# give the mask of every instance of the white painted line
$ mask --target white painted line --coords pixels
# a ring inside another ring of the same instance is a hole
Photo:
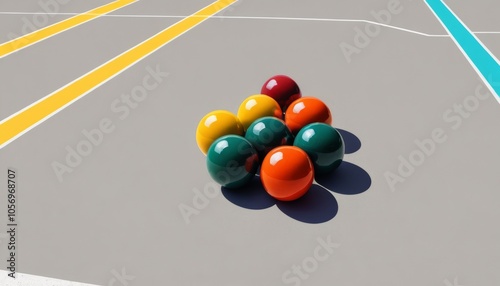
[[[98,286],[93,284],[88,284],[57,279],[20,273],[15,274],[16,278],[14,279],[8,276],[9,272],[4,270],[0,270],[0,285],[7,286]]]
[[[229,19],[252,20],[272,20],[295,21],[308,21],[331,22],[358,22],[377,25],[381,26],[427,37],[449,38],[450,36],[446,34],[430,34],[400,27],[362,19],[346,19],[324,18],[308,18],[286,17],[271,17],[249,16],[213,16],[210,18],[219,19]],[[107,14],[100,17],[121,18],[185,18],[185,15],[141,15],[119,14]],[[37,14],[60,15],[76,15],[79,13],[41,13],[19,12],[0,12],[0,14],[13,15],[33,15]],[[479,34],[500,34],[500,31],[480,31],[472,33]]]
[[[73,13],[74,18],[68,18],[44,27],[38,27],[38,29],[29,33],[7,41],[0,44],[0,59],[6,57],[11,54],[29,47],[77,27],[95,19],[103,15],[103,13],[88,13],[91,11],[96,11],[111,6],[120,5],[104,13],[110,13],[117,10],[138,2],[139,0],[132,0],[132,2],[124,4],[119,1],[121,0],[117,0],[82,13]],[[72,24],[68,23],[75,21],[75,18],[89,16],[96,18],[82,20]],[[36,37],[51,29],[56,29],[58,32],[52,33],[53,32],[41,37]],[[38,14],[48,15],[48,13],[33,13]],[[26,44],[21,44],[18,42],[29,42]],[[13,44],[14,46],[9,47],[8,44]]]

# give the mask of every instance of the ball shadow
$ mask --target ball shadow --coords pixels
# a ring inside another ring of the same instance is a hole
[[[254,210],[266,209],[272,206],[276,203],[276,200],[269,195],[265,190],[261,182],[260,178],[256,175],[249,184],[241,188],[237,189],[229,189],[221,186],[222,195],[228,200],[234,204],[241,207]]]
[[[355,135],[348,131],[336,128],[337,130],[341,135],[344,141],[345,149],[345,154],[351,154],[357,151],[361,148],[361,142],[359,138]]]
[[[360,167],[354,164],[345,161],[333,172],[328,174],[316,176],[315,180],[319,184],[313,184],[307,194],[297,200],[289,202],[278,201],[272,197],[266,192],[258,175],[260,170],[257,171],[257,175],[244,187],[237,189],[229,189],[221,186],[221,191],[224,197],[232,203],[240,207],[253,210],[262,210],[276,205],[284,214],[291,218],[304,223],[317,224],[326,222],[332,219],[337,215],[339,207],[337,201],[332,193],[333,192],[346,195],[353,195],[362,193],[366,191],[370,188],[372,182],[368,173]],[[345,146],[345,154],[350,154],[358,151],[361,147],[361,142],[357,136],[345,130],[337,129],[343,138]]]
[[[321,175],[315,178],[316,182],[331,191],[336,193],[348,195],[353,195],[362,193],[368,190],[371,185],[371,179],[369,175],[365,170],[358,166],[348,162],[343,161],[336,171],[329,174]]]
[[[312,185],[309,191],[302,197],[295,201],[287,202],[277,201],[276,204],[281,211],[288,216],[298,221],[306,223],[315,224],[327,222],[335,217],[338,211],[338,203],[334,196],[328,191],[322,187],[317,185]]]

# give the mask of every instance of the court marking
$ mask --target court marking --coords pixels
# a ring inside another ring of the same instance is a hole
[[[39,100],[1,121],[0,122],[0,149],[4,147],[27,132],[92,91],[121,73],[128,68],[188,31],[195,27],[213,15],[233,4],[237,0],[218,0],[195,13],[172,25],[100,66],[52,93]]]
[[[276,17],[254,16],[212,16],[213,19],[219,19],[262,20],[272,20],[295,21],[308,21],[331,22],[355,22],[371,24],[402,31],[427,37],[435,37],[450,38],[450,35],[446,34],[431,34],[409,29],[368,20],[360,19],[347,19],[325,18],[311,18],[289,17]],[[120,18],[185,18],[185,15],[142,15],[120,14],[108,15],[101,15],[101,17]],[[59,15],[79,15],[76,13],[44,13],[22,12],[0,12],[0,14],[13,15],[34,15],[38,14]],[[473,34],[500,34],[500,31],[478,31]]]
[[[139,0],[117,0],[112,2],[90,10],[83,13],[72,13],[74,17],[69,18],[32,32],[1,44],[0,45],[0,59],[20,50],[51,37],[99,17],[105,14],[115,11],[138,1]],[[49,13],[35,13],[38,14],[42,14],[49,15]]]
[[[65,280],[29,274],[16,272],[16,277],[17,278],[13,279],[8,276],[9,272],[5,270],[0,270],[0,285],[20,286],[33,285],[58,286],[100,286],[98,285],[91,284],[69,281],[70,280]]]
[[[425,0],[427,5],[453,40],[457,46],[483,81],[494,95],[498,102],[500,103],[500,83],[496,81],[500,80],[500,62],[486,46],[476,37],[459,17],[441,0]]]

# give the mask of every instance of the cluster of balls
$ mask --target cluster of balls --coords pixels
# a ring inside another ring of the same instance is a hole
[[[341,164],[344,156],[344,142],[339,132],[332,125],[332,115],[325,103],[314,97],[303,97],[299,87],[293,79],[284,75],[276,75],[267,80],[261,89],[261,93],[246,98],[241,104],[236,115],[228,111],[220,110],[210,112],[201,119],[196,132],[196,140],[200,149],[206,156],[206,162],[209,174],[216,182],[229,189],[238,189],[249,183],[260,169],[259,177],[266,192],[277,200],[284,201],[296,200],[306,194],[313,182],[315,175],[331,172]]]

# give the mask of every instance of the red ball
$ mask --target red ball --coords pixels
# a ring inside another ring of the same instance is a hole
[[[301,92],[299,87],[295,81],[291,78],[285,75],[275,75],[267,80],[262,87],[261,93],[269,96],[275,99],[283,110],[292,103],[292,102],[301,97]]]

